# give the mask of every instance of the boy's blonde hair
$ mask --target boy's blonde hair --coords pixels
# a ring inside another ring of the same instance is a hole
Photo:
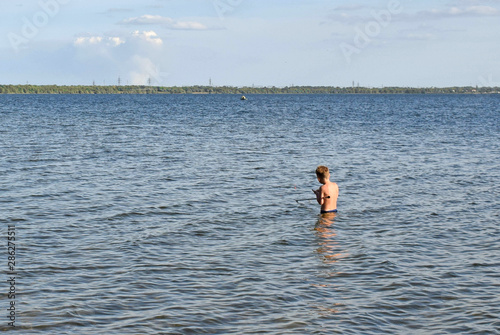
[[[318,178],[322,179],[326,179],[329,173],[329,171],[328,167],[324,166],[318,166],[316,170],[316,174]]]

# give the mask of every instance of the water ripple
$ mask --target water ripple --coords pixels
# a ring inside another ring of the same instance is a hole
[[[500,239],[498,194],[499,160],[499,105],[497,96],[334,96],[252,96],[245,104],[231,96],[0,96],[0,191],[0,221],[3,227],[15,225],[17,242],[19,327],[24,334],[441,334],[445,333],[498,334],[500,309],[500,263],[496,259]],[[294,202],[309,196],[317,185],[313,169],[320,164],[328,164],[341,188],[338,215],[333,218],[320,217],[315,201]],[[8,299],[3,294],[0,304],[7,307]]]

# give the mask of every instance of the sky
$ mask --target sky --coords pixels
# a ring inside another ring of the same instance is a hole
[[[8,0],[0,0],[0,84],[69,85],[139,85],[182,86],[199,85],[230,86],[341,86],[385,87],[390,86],[411,87],[500,86],[500,0],[249,0]]]

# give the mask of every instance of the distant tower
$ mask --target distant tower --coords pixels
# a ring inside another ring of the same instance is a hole
[[[121,78],[119,75],[118,80],[118,86],[122,85],[121,84]]]
[[[151,86],[151,85],[152,80],[150,76],[148,80],[148,85]]]
[[[210,77],[209,79],[209,85],[211,88],[212,85],[212,81]]]

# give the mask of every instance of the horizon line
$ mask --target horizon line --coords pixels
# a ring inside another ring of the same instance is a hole
[[[383,85],[379,86],[344,86],[322,85],[294,85],[280,86],[272,85],[268,86],[256,85],[246,85],[242,86],[228,85],[208,85],[200,84],[178,85],[169,86],[165,85],[139,84],[108,84],[101,85],[93,84],[33,84],[28,83],[24,84],[0,84],[0,86],[24,86],[47,87],[133,87],[170,88],[179,88],[183,87],[190,88],[198,87],[207,88],[234,88],[238,89],[242,88],[263,89],[278,88],[276,89],[293,88],[326,88],[349,89],[379,89],[388,88],[411,89],[439,89],[462,88],[499,88],[500,86],[490,86],[470,85],[460,86],[462,85],[442,86],[405,86],[393,85],[387,86]]]

